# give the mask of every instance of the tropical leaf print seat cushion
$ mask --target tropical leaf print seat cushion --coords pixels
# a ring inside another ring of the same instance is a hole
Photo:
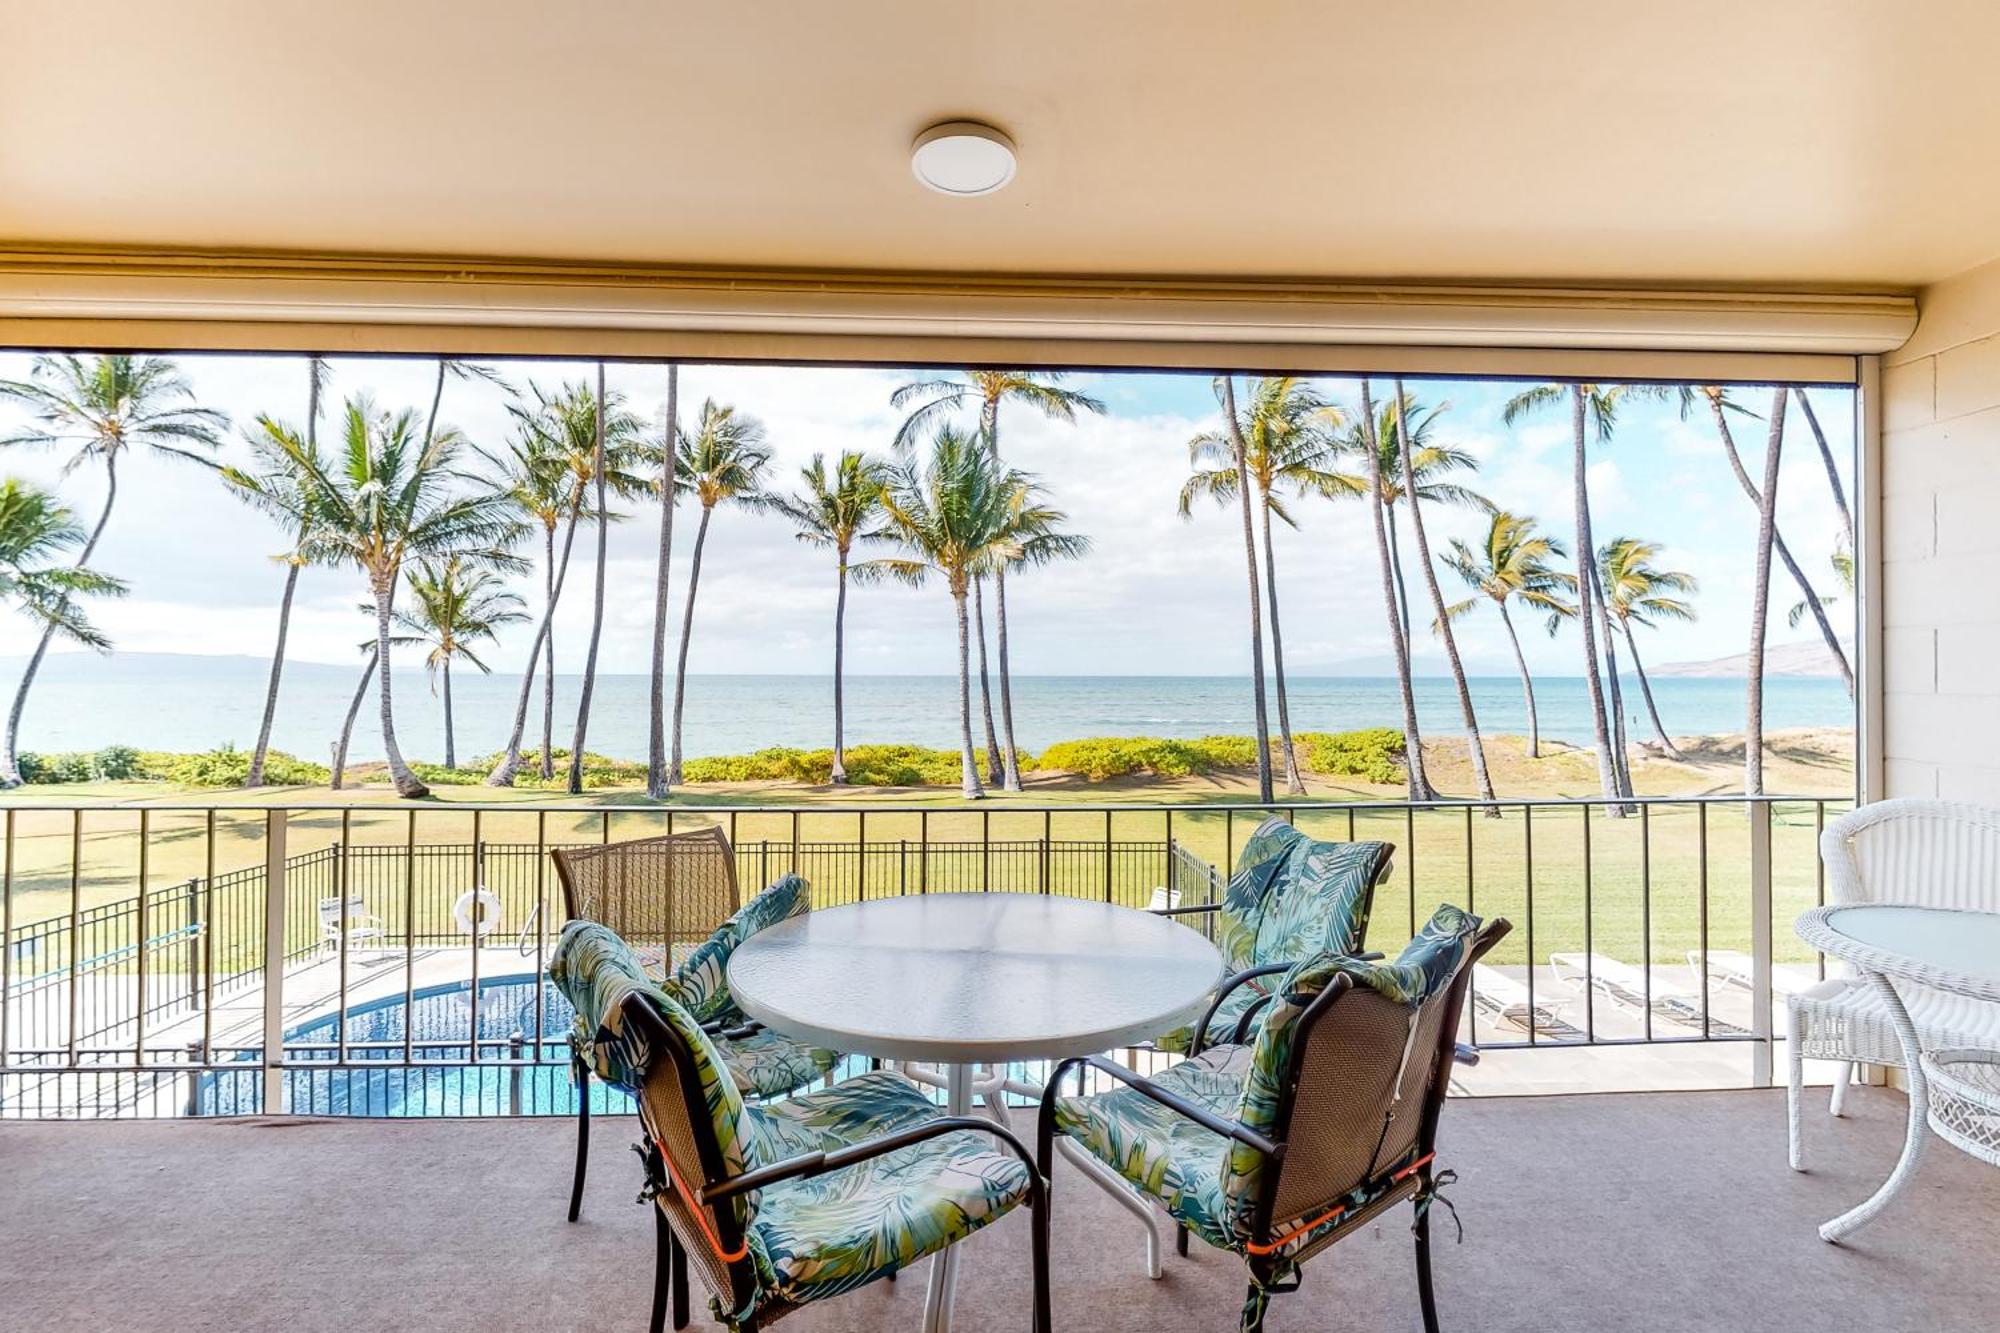
[[[803,1093],[782,1101],[748,1107],[758,1159],[770,1163],[807,1152],[832,1150],[921,1123],[937,1115],[939,1109],[908,1078],[890,1071],[875,1071],[846,1080],[831,1088]]]
[[[1222,1213],[1221,1178],[1229,1144],[1224,1138],[1130,1088],[1120,1088],[1103,1094],[1057,1099],[1056,1126],[1213,1245],[1229,1244]],[[1252,1054],[1249,1045],[1223,1045],[1179,1063],[1153,1078],[1155,1084],[1221,1116],[1235,1115]]]
[[[1259,826],[1246,843],[1225,892],[1216,939],[1230,973],[1258,966],[1294,963],[1323,952],[1350,955],[1361,952],[1377,869],[1389,849],[1381,842],[1326,842],[1313,839],[1275,816]],[[1269,993],[1275,977],[1252,980],[1229,994],[1208,1028],[1204,1045],[1228,1042],[1242,1013]],[[1156,1045],[1167,1051],[1187,1051],[1192,1045],[1192,1027],[1183,1027],[1158,1038]]]
[[[767,1028],[740,1038],[722,1034],[751,1022],[734,1003],[727,984],[726,964],[739,944],[763,929],[810,910],[810,890],[806,879],[791,873],[761,891],[697,946],[661,985],[703,1024],[713,1029],[711,1037],[738,1088],[748,1096],[779,1097],[807,1085],[833,1068],[842,1059],[838,1053],[809,1045]]]

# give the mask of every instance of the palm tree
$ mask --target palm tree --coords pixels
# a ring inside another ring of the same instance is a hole
[[[1434,441],[1434,428],[1449,403],[1427,408],[1408,395],[1403,403],[1383,402],[1371,427],[1364,429],[1359,422],[1349,424],[1336,442],[1340,452],[1360,457],[1372,441],[1379,458],[1380,483],[1373,490],[1385,510],[1390,566],[1396,592],[1397,626],[1407,653],[1414,654],[1414,630],[1398,536],[1397,507],[1406,503],[1412,495],[1404,481],[1398,430],[1400,423],[1411,439],[1417,498],[1427,502],[1469,507],[1492,513],[1494,505],[1471,487],[1451,479],[1456,474],[1477,470],[1477,459],[1468,451]]]
[[[69,553],[87,542],[83,529],[53,495],[11,478],[0,481],[0,603],[9,604],[45,630],[98,651],[110,651],[110,641],[91,624],[77,603],[80,597],[125,595],[126,585],[120,580],[69,561]],[[11,779],[0,786],[20,785],[15,763],[17,739],[26,693],[18,689],[7,719],[4,756]]]
[[[1281,491],[1331,498],[1366,493],[1366,484],[1358,477],[1327,469],[1334,450],[1326,431],[1339,427],[1339,412],[1324,401],[1310,384],[1293,376],[1256,379],[1249,385],[1249,403],[1237,428],[1245,443],[1244,471],[1256,488],[1262,523],[1263,590],[1268,600],[1275,691],[1287,789],[1293,795],[1304,791],[1290,724],[1271,525],[1274,516],[1294,529],[1298,525],[1279,497]],[[1233,463],[1234,437],[1228,430],[1198,435],[1188,446],[1195,471],[1182,488],[1178,511],[1188,519],[1196,496],[1206,495],[1222,504],[1236,498],[1239,473]]]
[[[1587,383],[1545,383],[1526,389],[1506,402],[1502,419],[1508,426],[1545,409],[1567,405],[1572,436],[1572,495],[1579,568],[1579,616],[1588,697],[1591,705],[1601,787],[1606,798],[1626,795],[1621,755],[1614,751],[1604,688],[1598,667],[1597,622],[1602,613],[1601,595],[1595,587],[1593,562],[1587,556],[1597,548],[1592,538],[1587,480],[1587,446],[1593,435],[1600,445],[1608,443],[1615,428],[1617,412],[1631,386]],[[1617,818],[1627,812],[1623,805],[1613,805],[1608,813]]]
[[[361,646],[364,659],[364,669],[358,681],[343,720],[343,724],[333,750],[330,768],[330,788],[337,791],[342,788],[347,755],[353,729],[375,671],[377,644],[371,639]],[[372,614],[372,607],[364,606],[363,610]]]
[[[658,453],[660,515],[660,533],[657,556],[649,705],[649,744],[647,790],[651,799],[664,799],[670,792],[666,779],[666,734],[664,693],[673,521],[678,498],[676,486],[678,425],[678,364],[669,363],[662,443]]]
[[[474,650],[479,643],[496,641],[498,629],[528,620],[521,597],[505,589],[504,581],[492,571],[470,566],[462,555],[452,554],[437,562],[418,564],[408,580],[414,611],[398,611],[394,619],[411,634],[391,640],[399,646],[421,645],[428,648],[425,665],[435,695],[441,682],[444,717],[445,768],[457,768],[451,670],[454,660],[464,660],[487,675],[490,669]]]
[[[989,368],[966,370],[961,378],[929,379],[903,385],[891,395],[892,407],[900,408],[914,399],[924,398],[900,426],[894,446],[900,455],[929,425],[975,398],[979,404],[981,432],[997,460],[1000,455],[1000,417],[1002,405],[1010,399],[1031,406],[1053,419],[1073,423],[1078,412],[1103,413],[1106,407],[1101,400],[1064,385],[1065,373]],[[1004,753],[1013,753],[1011,683],[1007,665],[1007,626],[1005,568],[994,570],[999,655],[1002,728],[1006,734]],[[997,762],[990,690],[987,678],[982,579],[974,580],[973,601],[980,664],[981,698],[987,736],[989,777],[1004,781],[1004,770],[993,768]]]
[[[1841,592],[1820,597],[1822,607],[1832,607],[1853,596],[1855,584],[1855,563],[1851,547],[1839,546],[1828,558]],[[1792,605],[1787,614],[1787,628],[1795,629],[1811,608],[1804,599]]]
[[[1662,725],[1637,646],[1633,626],[1652,626],[1663,619],[1689,623],[1697,617],[1690,603],[1670,594],[1691,594],[1698,590],[1698,580],[1685,572],[1663,569],[1652,564],[1663,548],[1658,544],[1621,536],[1609,541],[1599,550],[1597,580],[1605,591],[1605,603],[1611,622],[1621,630],[1629,648],[1649,717],[1666,752],[1677,761],[1685,759]]]
[[[704,401],[693,430],[682,434],[677,447],[677,485],[689,486],[701,504],[701,515],[693,548],[676,672],[669,767],[667,783],[674,786],[682,782],[682,741],[686,668],[705,543],[713,513],[718,506],[731,503],[752,509],[763,508],[768,502],[761,489],[763,471],[771,459],[762,424],[755,417],[709,399]]]
[[[1422,741],[1415,704],[1408,643],[1404,631],[1405,617],[1399,612],[1394,552],[1389,535],[1387,504],[1378,500],[1384,490],[1384,462],[1379,433],[1381,423],[1376,415],[1369,378],[1360,379],[1359,451],[1364,460],[1372,499],[1369,507],[1375,532],[1385,611],[1396,663],[1403,712],[1408,792],[1411,801],[1431,801],[1438,795],[1427,779],[1423,763]]]
[[[989,562],[1004,607],[1004,571],[1011,567],[1031,567],[1084,556],[1090,548],[1090,538],[1062,530],[1068,515],[1048,505],[1042,489],[1017,474],[1006,520]],[[1018,753],[1014,740],[1010,694],[1007,688],[1009,652],[1007,625],[1001,618],[997,644],[1002,677],[1003,728],[1001,733],[1003,786],[1010,792],[1023,791]]]
[[[847,779],[844,761],[844,616],[850,574],[858,581],[870,581],[883,571],[871,562],[851,567],[849,557],[855,543],[888,540],[892,534],[879,524],[886,473],[882,465],[857,452],[843,452],[829,477],[823,455],[817,453],[801,471],[802,491],[772,500],[771,507],[794,522],[800,542],[835,552],[837,584],[834,630],[834,720],[831,782],[843,786]]]
[[[1517,600],[1547,617],[1546,630],[1553,637],[1563,619],[1576,614],[1576,607],[1563,599],[1562,590],[1574,583],[1548,562],[1565,557],[1566,551],[1560,540],[1536,534],[1534,518],[1503,511],[1492,514],[1485,539],[1476,552],[1461,540],[1453,539],[1443,560],[1466,584],[1493,602],[1500,612],[1522,679],[1528,724],[1528,758],[1539,758],[1538,715],[1532,680],[1509,609],[1509,601]],[[1468,599],[1446,608],[1446,617],[1454,619],[1470,611],[1477,599]]]
[[[1430,553],[1421,510],[1422,484],[1416,468],[1407,417],[1412,401],[1399,377],[1394,383],[1396,397],[1395,428],[1400,459],[1403,490],[1409,501],[1411,523],[1419,562],[1434,607],[1436,631],[1443,644],[1459,698],[1475,780],[1483,799],[1490,803],[1495,795],[1488,771],[1482,739],[1467,680]],[[1498,808],[1488,804],[1487,817],[1499,818]]]
[[[261,787],[273,728],[288,636],[289,622],[299,575],[306,562],[302,553],[306,534],[302,528],[294,528],[289,549],[275,558],[286,566],[286,577],[280,604],[277,634],[257,741],[253,750],[244,786],[252,788]],[[260,445],[259,436],[288,429],[270,418],[259,418],[257,429],[248,435],[249,447],[269,469],[260,482],[270,487],[295,486],[298,479],[282,451]],[[322,393],[331,372],[324,357],[308,357],[308,411],[303,448],[309,453],[317,456],[317,431]]]
[[[604,517],[601,507],[592,505],[592,485],[597,472],[597,402],[589,386],[565,382],[553,394],[531,383],[532,402],[509,405],[514,424],[513,438],[503,453],[479,452],[498,471],[500,491],[543,532],[544,613],[530,647],[510,738],[486,783],[493,786],[511,786],[519,767],[529,698],[539,669],[543,684],[542,740],[539,761],[542,780],[553,778],[554,674],[553,620],[564,589],[578,525]],[[607,402],[605,480],[619,495],[642,494],[651,488],[638,472],[654,452],[640,440],[641,422],[611,394]]]
[[[606,372],[603,360],[596,364],[596,391],[593,402],[592,423],[591,484],[595,514],[597,542],[593,591],[593,611],[570,755],[567,791],[576,796],[583,792],[583,771],[589,716],[592,703],[606,598],[608,528],[612,518],[606,502],[607,471]],[[626,486],[636,488],[640,483],[634,478],[627,478]],[[638,423],[635,417],[628,424],[635,437]]]
[[[893,471],[881,500],[895,536],[911,553],[911,558],[887,558],[873,562],[888,574],[918,587],[934,572],[943,577],[954,604],[958,645],[962,796],[979,800],[984,794],[973,743],[970,674],[971,651],[967,599],[978,575],[1003,560],[1018,558],[1019,550],[1006,535],[1014,509],[1029,507],[1038,490],[1025,475],[1003,469],[982,440],[945,426],[937,428],[926,461],[906,460]]]
[[[1732,413],[1752,414],[1731,399],[1727,387],[1718,385],[1682,386],[1678,394],[1683,418],[1691,412],[1697,399],[1705,401],[1732,470],[1746,496],[1762,515],[1764,507],[1760,491],[1744,466],[1730,427],[1729,418]],[[1794,558],[1781,533],[1774,528],[1772,533],[1773,549],[1800,590],[1806,606],[1813,616],[1852,698],[1855,686],[1853,672],[1845,651],[1817,592]]]
[[[1771,411],[1762,492],[1760,497],[1755,580],[1753,588],[1751,643],[1747,666],[1747,708],[1745,748],[1745,795],[1755,796],[1763,794],[1763,681],[1769,604],[1771,557],[1776,541],[1775,515],[1783,439],[1787,393],[1782,385],[1775,390]]]
[[[1806,418],[1825,469],[1830,489],[1845,531],[1847,550],[1852,551],[1855,545],[1855,530],[1853,517],[1833,454],[1804,387],[1795,385],[1791,389],[1792,396]]]
[[[60,473],[66,476],[87,465],[102,463],[106,486],[104,503],[74,563],[79,570],[88,566],[106,527],[117,498],[119,463],[127,453],[140,447],[161,458],[209,463],[208,452],[218,448],[228,417],[218,411],[193,404],[193,390],[172,360],[147,356],[115,355],[82,357],[64,353],[36,356],[27,381],[0,381],[0,399],[18,400],[31,413],[31,423],[0,439],[0,446],[34,446],[65,451]],[[53,637],[62,632],[59,619],[44,618],[41,633],[20,678],[10,715],[19,715]],[[0,790],[20,781],[11,735],[0,751]]]
[[[419,440],[415,411],[380,412],[364,394],[347,400],[339,454],[324,462],[277,436],[299,474],[297,493],[258,490],[255,478],[237,472],[231,480],[255,502],[307,530],[306,556],[319,563],[354,565],[365,577],[376,617],[376,673],[381,727],[390,773],[400,796],[413,797],[429,794],[404,761],[394,731],[391,656],[393,602],[406,562],[463,557],[468,563],[509,570],[523,567],[508,549],[524,529],[510,496],[490,491],[453,495],[464,441],[454,430],[438,429],[427,446]]]

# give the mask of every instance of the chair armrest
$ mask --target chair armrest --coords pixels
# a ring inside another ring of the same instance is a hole
[[[1133,1071],[1099,1056],[1076,1057],[1060,1062],[1053,1071],[1044,1091],[1041,1110],[1041,1142],[1037,1149],[1046,1157],[1046,1150],[1052,1141],[1054,1104],[1061,1078],[1071,1068],[1084,1065],[1110,1075],[1142,1095],[1213,1132],[1246,1145],[1275,1159],[1283,1158],[1284,1146],[1241,1123],[1218,1115],[1163,1088]]]
[[[1190,1055],[1198,1055],[1204,1046],[1208,1027],[1223,1002],[1231,992],[1240,986],[1263,976],[1282,974],[1290,969],[1290,964],[1265,964],[1242,970],[1225,979],[1217,989],[1210,1003],[1194,1029],[1190,1047]]]
[[[1150,913],[1169,917],[1199,913],[1219,912],[1223,905],[1218,902],[1204,904],[1145,909]]]
[[[745,1172],[715,1183],[699,1191],[703,1202],[711,1204],[784,1181],[815,1176],[953,1132],[964,1130],[983,1132],[1002,1140],[1028,1167],[1035,1181],[1033,1193],[1038,1196],[1045,1180],[1028,1148],[1010,1131],[987,1119],[964,1116],[945,1116],[830,1152],[814,1151]]]

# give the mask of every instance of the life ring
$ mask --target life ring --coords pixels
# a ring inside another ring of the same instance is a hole
[[[453,916],[460,932],[476,938],[481,938],[501,926],[503,906],[499,897],[484,887],[462,893],[453,906]]]

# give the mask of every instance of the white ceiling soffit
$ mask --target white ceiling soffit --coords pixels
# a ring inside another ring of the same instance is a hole
[[[971,361],[1332,370],[1411,369],[1442,359],[1466,373],[1590,374],[1598,364],[1621,376],[1644,376],[1644,366],[1730,353],[1749,378],[1852,379],[1852,356],[1890,351],[1916,326],[1916,304],[1909,295],[1206,280],[1142,280],[708,270],[424,259],[176,254],[0,249],[0,343],[11,345],[177,346],[192,349],[385,351],[820,360]]]

